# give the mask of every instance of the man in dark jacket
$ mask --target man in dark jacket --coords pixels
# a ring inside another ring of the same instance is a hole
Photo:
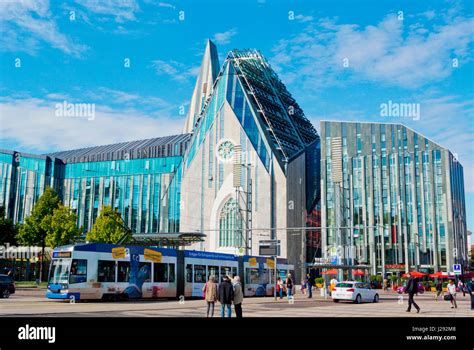
[[[307,274],[307,282],[308,298],[312,298],[312,289],[315,283],[314,275],[313,277],[311,274]]]
[[[224,277],[221,283],[219,284],[218,293],[219,302],[221,303],[221,317],[225,317],[225,310],[227,307],[227,317],[231,317],[231,306],[234,296],[233,287],[228,276],[224,276]]]
[[[417,313],[421,312],[420,311],[420,307],[415,303],[414,299],[414,295],[418,293],[418,282],[416,278],[414,278],[409,274],[408,273],[409,280],[408,280],[406,288],[405,293],[408,293],[409,297],[408,303],[408,307],[407,312],[410,312],[411,310],[412,305],[417,309]]]

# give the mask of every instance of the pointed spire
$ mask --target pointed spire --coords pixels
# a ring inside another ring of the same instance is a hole
[[[183,132],[185,133],[189,133],[193,132],[196,120],[201,111],[202,107],[208,96],[211,96],[213,84],[219,73],[219,63],[217,49],[214,43],[208,39],[206,43],[206,46],[201,66],[197,78],[190,104]]]

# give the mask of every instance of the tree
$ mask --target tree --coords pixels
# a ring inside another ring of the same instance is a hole
[[[101,211],[94,224],[90,232],[87,233],[86,238],[87,241],[105,243],[118,243],[120,239],[126,236],[125,242],[127,242],[131,239],[131,235],[126,228],[123,223],[121,216],[121,214],[110,206],[104,206]]]
[[[16,236],[18,232],[16,225],[14,225],[13,220],[9,219],[5,217],[5,210],[4,206],[0,206],[0,244],[10,243],[8,244],[13,245],[17,244],[16,240]]]
[[[46,238],[46,245],[50,247],[55,247],[72,243],[80,234],[80,231],[77,226],[77,215],[72,212],[71,209],[61,204],[58,208],[54,210],[52,215],[49,220],[49,227]]]
[[[31,215],[26,218],[24,223],[20,225],[17,237],[18,242],[21,244],[33,246],[41,246],[42,250],[42,262],[40,272],[40,279],[42,279],[44,267],[44,259],[46,243],[46,238],[51,228],[51,219],[55,209],[59,208],[61,202],[59,197],[55,191],[51,188],[47,187],[32,210]]]

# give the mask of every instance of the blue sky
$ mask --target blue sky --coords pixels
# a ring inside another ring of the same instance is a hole
[[[90,0],[52,1],[7,0],[0,2],[0,147],[38,153],[181,133],[185,117],[180,111],[186,111],[207,37],[216,43],[221,61],[232,48],[257,48],[262,52],[317,128],[321,119],[356,120],[403,123],[453,151],[464,166],[469,229],[474,229],[474,208],[473,29],[473,1],[277,1],[273,0],[221,1]],[[63,101],[96,104],[95,120],[56,117],[55,104]],[[380,104],[390,101],[401,103],[419,103],[421,112],[419,121],[403,117],[380,117]],[[131,67],[123,66],[128,58]]]

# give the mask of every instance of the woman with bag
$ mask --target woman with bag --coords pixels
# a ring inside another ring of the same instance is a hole
[[[281,300],[283,296],[283,282],[281,278],[282,277],[278,277],[277,279],[276,290],[277,294],[279,295],[280,299]]]
[[[208,318],[210,313],[212,315],[209,317],[213,317],[214,313],[214,308],[216,300],[217,302],[218,296],[217,289],[217,285],[215,282],[214,276],[210,276],[208,281],[202,289],[204,298],[206,300],[207,306],[207,316]]]
[[[448,287],[447,285],[449,299],[451,303],[451,308],[457,308],[456,297],[456,286],[451,279],[449,282]]]

